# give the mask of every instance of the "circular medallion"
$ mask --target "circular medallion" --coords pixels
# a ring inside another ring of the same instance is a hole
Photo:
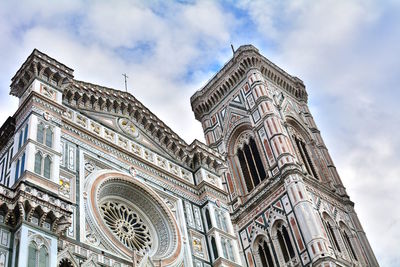
[[[136,169],[135,169],[132,165],[129,169],[130,174],[134,177],[136,177],[137,173]]]
[[[50,114],[48,112],[44,112],[43,114],[43,118],[47,121],[51,120],[50,119]]]
[[[139,136],[139,132],[136,127],[133,123],[133,122],[125,118],[120,118],[118,121],[118,123],[122,131],[128,135],[133,136],[131,137],[138,138]]]

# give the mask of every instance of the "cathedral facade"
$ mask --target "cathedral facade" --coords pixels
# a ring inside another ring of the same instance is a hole
[[[272,267],[283,266],[379,266],[358,218],[307,105],[307,92],[301,80],[288,74],[260,54],[254,46],[246,45],[235,51],[231,60],[190,99],[195,118],[202,124],[207,145],[196,140],[189,145],[132,95],[128,93],[75,79],[73,69],[35,49],[12,78],[10,94],[19,98],[19,108],[0,128],[0,266],[37,267],[126,266],[174,266],[197,267],[224,266]]]

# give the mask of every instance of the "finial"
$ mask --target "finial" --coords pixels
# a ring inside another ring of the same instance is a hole
[[[231,48],[234,55],[235,51],[233,44],[231,44]]]
[[[126,73],[122,74],[123,77],[124,75],[125,86],[125,90],[127,93],[127,79],[128,77]]]

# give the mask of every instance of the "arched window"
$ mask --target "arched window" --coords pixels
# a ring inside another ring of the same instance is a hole
[[[232,242],[229,239],[227,243],[228,256],[231,261],[235,261],[233,250]]]
[[[330,241],[333,246],[334,249],[340,252],[341,252],[341,250],[337,239],[332,225],[327,221],[324,221],[327,231],[328,236]]]
[[[210,213],[208,209],[206,209],[205,212],[206,219],[207,225],[208,230],[212,228],[212,223]]]
[[[212,235],[211,240],[211,245],[214,258],[215,261],[219,256],[218,257],[218,252],[216,242],[214,237]]]
[[[18,266],[19,259],[19,255],[20,245],[19,239],[16,240],[15,251],[15,266]]]
[[[17,180],[19,176],[20,161],[19,158],[16,164],[15,173],[15,180]]]
[[[295,257],[295,252],[289,236],[289,234],[285,226],[284,225],[280,225],[282,226],[277,230],[277,236],[280,247],[284,258],[285,262],[287,262],[294,257]]]
[[[302,161],[306,168],[308,174],[312,175],[314,178],[318,179],[317,173],[315,169],[310,156],[306,147],[306,145],[303,140],[300,139],[296,137],[294,137],[297,149],[300,155]]]
[[[226,232],[228,232],[228,230],[226,218],[224,214],[222,212],[221,216],[221,220],[222,230]]]
[[[262,181],[266,178],[266,174],[256,143],[252,137],[249,140],[249,142],[244,144],[243,147],[238,149],[236,154],[239,162],[248,192],[252,190]]]
[[[45,156],[43,160],[43,157],[42,152],[38,151],[37,151],[35,155],[35,161],[34,168],[34,172],[39,175],[43,175],[45,178],[50,179],[51,177],[52,158],[48,155]]]
[[[22,147],[23,141],[23,136],[24,134],[22,129],[19,135],[18,149],[20,149]]]
[[[221,222],[221,215],[219,211],[218,210],[214,210],[216,220],[217,226],[219,229],[222,229]]]
[[[24,144],[27,140],[28,130],[28,128],[29,127],[27,123],[24,130]]]
[[[230,239],[227,239],[222,237],[221,239],[221,243],[224,256],[224,258],[228,259],[232,261],[235,261],[234,257],[232,244]]]
[[[264,240],[258,245],[258,249],[260,257],[260,258],[262,265],[262,267],[272,267],[274,266],[273,261],[273,259],[268,245],[266,241]]]
[[[39,250],[36,245],[33,241],[31,241],[28,248],[28,263],[27,267],[49,267],[49,255],[48,250],[45,246],[41,246]]]
[[[346,246],[348,251],[349,251],[349,253],[353,259],[357,261],[358,260],[354,249],[352,245],[351,241],[346,231],[344,229],[343,232],[343,236],[344,242]]]
[[[46,143],[45,141],[46,146],[51,147],[52,147],[53,133],[52,129],[49,127],[47,127],[46,132]]]
[[[44,142],[44,130],[45,128],[43,123],[39,123],[37,129],[37,142],[42,143]]]
[[[224,258],[228,259],[228,254],[226,242],[225,238],[221,238],[221,243],[223,252]]]
[[[27,267],[36,267],[37,265],[37,259],[38,257],[37,252],[37,248],[35,243],[33,242],[32,241],[29,245],[28,250],[28,263]]]
[[[25,170],[25,152],[24,152],[21,159],[21,175]]]
[[[44,160],[44,167],[43,176],[49,179],[50,179],[51,171],[51,166],[52,164],[50,156],[46,156]]]
[[[48,267],[49,265],[49,255],[47,250],[46,247],[42,246],[39,251],[39,262],[38,267]]]
[[[35,159],[34,172],[40,175],[41,175],[42,171],[42,156],[41,152],[38,151],[35,155]]]
[[[43,125],[45,124],[41,122],[38,124],[37,131],[37,141],[40,143],[44,144],[49,147],[52,147],[53,139],[53,131],[51,127],[47,125]]]

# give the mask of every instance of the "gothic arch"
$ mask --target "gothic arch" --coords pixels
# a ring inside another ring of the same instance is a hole
[[[339,221],[339,227],[342,239],[348,255],[350,260],[363,263],[363,260],[362,253],[358,239],[356,233],[350,229],[350,228],[345,222],[341,221]]]
[[[331,245],[335,252],[337,255],[337,253],[342,254],[345,249],[343,241],[341,237],[339,227],[328,213],[327,211],[323,211],[322,214],[322,219],[326,232],[329,241],[330,241]]]
[[[258,235],[254,237],[251,243],[252,250],[255,258],[256,266],[267,267],[274,267],[276,264],[274,255],[274,251],[272,241],[268,236],[268,233],[265,231],[261,231]]]
[[[267,177],[265,155],[261,152],[263,151],[256,134],[252,130],[250,124],[244,124],[239,127],[237,127],[230,137],[228,145],[228,156],[236,183],[240,185],[240,186],[236,188],[241,188],[241,193],[244,195],[249,193],[265,180]]]
[[[272,225],[271,230],[271,236],[272,242],[276,252],[278,258],[279,266],[286,266],[286,263],[296,261],[297,254],[294,239],[291,233],[291,230],[289,226],[286,221],[281,219],[276,219]]]
[[[32,242],[34,242],[38,248],[42,248],[40,247],[45,246],[50,252],[50,242],[47,240],[42,236],[38,234],[33,234],[33,235],[29,237],[29,243]]]
[[[310,142],[313,140],[311,134],[304,125],[304,124],[300,122],[298,118],[294,117],[295,116],[288,114],[285,118],[286,123],[295,130],[296,130],[297,134],[299,134],[306,142]],[[293,134],[292,132],[291,134]]]
[[[303,164],[305,171],[316,179],[319,180],[321,176],[320,174],[321,170],[321,164],[316,155],[318,152],[313,139],[311,135],[301,123],[295,118],[291,116],[287,116],[286,121],[289,126],[289,132],[293,147],[296,152],[296,155],[298,158],[299,163]]]

